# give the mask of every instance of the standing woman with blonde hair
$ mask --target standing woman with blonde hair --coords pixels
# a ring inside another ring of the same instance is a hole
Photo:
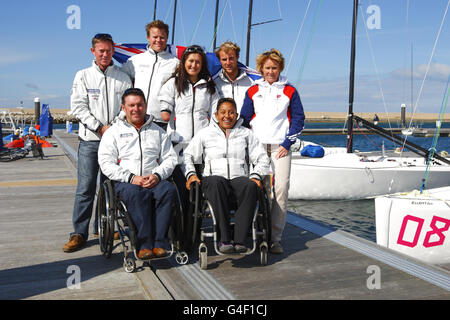
[[[274,176],[274,199],[271,210],[272,236],[270,252],[279,254],[283,253],[281,240],[286,221],[288,194],[290,178],[291,156],[290,148],[300,134],[303,129],[305,116],[299,94],[295,88],[287,82],[286,78],[280,75],[284,67],[284,59],[281,53],[274,48],[257,56],[256,62],[257,70],[261,72],[262,78],[255,81],[255,85],[249,88],[246,94],[240,115],[244,120],[244,125],[250,127],[258,139],[264,146],[271,161],[271,165]]]

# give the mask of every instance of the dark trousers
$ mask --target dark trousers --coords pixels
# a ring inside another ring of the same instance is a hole
[[[162,180],[154,188],[144,188],[128,183],[122,183],[120,182],[115,184],[115,190],[124,202],[126,206],[137,231],[137,237],[139,242],[138,249],[168,248],[168,243],[166,237],[167,232],[171,218],[172,210],[172,205],[176,196],[176,189],[174,185],[166,180]]]
[[[234,239],[235,243],[243,244],[251,225],[258,198],[258,185],[247,177],[240,177],[230,180],[220,176],[208,176],[203,178],[202,183],[202,189],[206,197],[210,202],[216,218],[220,233],[220,242],[231,242],[230,227],[230,205],[231,199],[235,199],[237,203],[237,209],[235,213],[235,220]]]

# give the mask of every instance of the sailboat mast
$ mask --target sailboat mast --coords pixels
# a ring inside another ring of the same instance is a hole
[[[410,101],[411,108],[411,112],[412,114],[414,110],[413,99],[413,45],[411,42],[411,63],[410,70],[411,68],[410,75],[410,82],[411,80],[410,87],[410,92],[411,98],[410,96],[411,102]]]
[[[218,14],[219,0],[216,0],[215,16],[214,27],[214,34],[213,47],[213,51],[215,51],[216,47],[217,30],[218,18]]]
[[[351,50],[350,69],[349,92],[349,106],[348,110],[347,131],[347,153],[352,153],[353,149],[353,111],[354,89],[354,75],[356,48],[356,34],[357,18],[358,0],[354,0],[353,11],[352,35]]]
[[[156,14],[157,4],[157,0],[155,0],[154,3],[154,8],[153,21],[157,20],[156,19]]]
[[[173,46],[174,42],[175,28],[176,16],[177,4],[177,0],[175,0],[174,5],[173,21],[172,28],[172,39],[171,43]]]
[[[248,18],[247,35],[246,54],[246,64],[248,67],[249,63],[250,43],[250,39],[252,22],[252,14],[253,0],[249,0],[249,9]]]

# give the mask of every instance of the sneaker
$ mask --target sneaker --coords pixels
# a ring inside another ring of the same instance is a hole
[[[234,248],[232,244],[230,243],[225,243],[219,242],[219,252],[223,253],[224,254],[229,254],[234,252]]]
[[[234,249],[236,253],[243,253],[247,252],[247,247],[245,245],[241,244],[238,244],[238,243],[234,245]]]
[[[82,236],[78,234],[75,234],[70,237],[69,242],[66,243],[63,247],[63,251],[66,252],[73,252],[77,250],[78,250],[84,246],[86,242]]]
[[[284,252],[280,242],[278,241],[271,243],[270,250],[269,248],[270,253],[277,254],[282,254]]]

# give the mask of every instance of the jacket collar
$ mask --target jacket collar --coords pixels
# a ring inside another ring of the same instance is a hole
[[[108,72],[108,70],[114,67],[114,63],[112,60],[111,62],[109,66],[108,66],[104,72],[103,72],[97,64],[95,60],[95,58],[92,63],[92,67],[93,67],[98,71],[102,73],[104,73]]]
[[[214,78],[220,77],[222,81],[226,82],[231,83],[231,81],[227,75],[226,75],[224,70],[221,68]],[[235,82],[240,80],[248,76],[245,70],[241,68],[238,67],[238,75],[234,81]]]
[[[213,114],[212,116],[212,120],[214,121],[210,121],[210,126],[211,126],[216,130],[218,130],[223,133],[222,129],[221,129],[215,116],[215,114]],[[237,121],[234,126],[231,130],[232,132],[236,129],[237,129],[242,126],[243,120],[243,119],[239,117],[237,120]]]
[[[192,84],[190,81],[189,83],[194,87],[196,87],[203,84],[207,84],[207,81],[204,79],[203,78],[199,79],[195,84]]]
[[[128,123],[126,119],[126,115],[125,113],[121,111],[118,117],[119,120],[123,122],[126,126],[133,127],[135,127],[131,125],[133,124]],[[146,126],[150,125],[154,118],[153,115],[149,115],[147,114],[145,118],[145,122],[142,126],[141,129],[145,127]]]
[[[285,76],[281,76],[281,74],[278,81],[273,83],[272,86],[279,88],[280,88],[284,87],[287,83],[287,79]],[[265,78],[260,78],[255,81],[255,84],[257,84],[263,87],[269,87],[271,86],[268,82],[263,79]]]
[[[158,55],[160,58],[160,56],[173,55],[170,53],[169,46],[166,46],[166,49],[160,52],[156,52],[151,48],[150,44],[147,44],[146,51],[147,52],[152,55],[154,56]]]

